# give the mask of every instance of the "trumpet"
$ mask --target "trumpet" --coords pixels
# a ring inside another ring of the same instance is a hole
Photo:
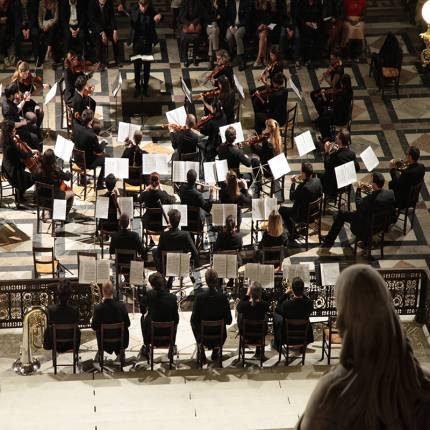
[[[293,183],[294,181],[296,184],[300,184],[304,182],[304,180],[302,176],[303,175],[295,175],[291,178]]]
[[[358,183],[358,188],[362,189],[365,193],[369,194],[373,192],[373,189],[372,184],[360,181]]]
[[[338,144],[335,142],[329,142],[329,148],[328,153],[329,155],[333,154],[337,152],[339,148]]]
[[[406,169],[409,165],[409,163],[407,161],[399,159],[395,159],[394,162],[395,169],[402,171]]]

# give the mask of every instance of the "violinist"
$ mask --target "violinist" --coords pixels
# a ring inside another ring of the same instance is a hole
[[[74,194],[71,188],[65,184],[65,181],[70,181],[72,176],[70,172],[65,172],[59,168],[56,161],[56,157],[52,149],[47,149],[43,154],[39,165],[32,173],[33,180],[35,181],[54,186],[54,193],[53,198],[67,201],[66,206],[66,213],[68,215],[73,205]]]
[[[327,105],[328,96],[332,93],[334,89],[340,89],[340,81],[344,73],[344,67],[342,62],[337,51],[333,51],[330,55],[330,65],[326,71],[322,75],[319,81],[320,85],[324,82],[330,86],[327,88],[320,88],[317,90],[312,91],[310,95],[312,100],[319,115],[321,115],[325,106]],[[326,97],[321,96],[323,92]]]
[[[194,153],[198,150],[198,146],[199,140],[198,136],[193,130],[196,126],[196,117],[192,114],[187,114],[185,125],[185,129],[176,130],[172,128],[171,129],[170,135],[173,149],[175,150],[171,160],[176,161],[180,160],[182,154],[187,154]]]
[[[77,55],[74,51],[68,51],[65,57],[64,62],[64,68],[63,75],[65,87],[64,100],[66,104],[71,104],[75,91],[75,85],[76,81],[79,76],[84,76],[84,68],[82,63]]]
[[[26,171],[25,160],[33,157],[38,152],[35,150],[23,151],[21,146],[16,145],[20,138],[16,134],[16,129],[14,123],[8,120],[4,120],[0,125],[2,136],[3,159],[2,168],[5,175],[10,184],[16,189],[15,200],[17,204],[17,209],[24,200],[24,192],[34,184],[30,173]]]
[[[75,91],[73,96],[71,100],[71,106],[73,110],[73,118],[74,122],[80,122],[82,114],[84,110],[89,109],[94,112],[96,108],[96,101],[89,95],[92,93],[93,87],[89,86],[87,77],[83,75],[76,77],[75,87]]]
[[[60,0],[60,24],[63,31],[65,50],[67,52],[73,51],[82,54],[85,40],[86,16],[87,5],[86,0]]]
[[[132,141],[128,137],[125,141],[126,145],[127,145],[122,154],[121,158],[128,158],[130,167],[142,167],[142,154],[147,154],[147,151],[143,150],[140,146],[143,138],[143,133],[139,130],[135,130]]]
[[[214,83],[215,86],[217,86],[217,80],[223,75],[227,77],[229,81],[232,88],[235,88],[233,69],[231,65],[229,53],[225,49],[221,49],[216,52],[216,65],[214,69],[207,75],[207,79]]]
[[[220,160],[227,160],[228,168],[233,170],[239,172],[240,163],[247,167],[251,167],[251,158],[246,155],[235,143],[236,137],[236,132],[235,128],[230,126],[226,129],[225,134],[225,142],[220,145],[217,150],[218,154]]]

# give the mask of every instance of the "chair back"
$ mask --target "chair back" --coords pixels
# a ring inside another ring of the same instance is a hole
[[[322,204],[322,197],[320,197],[314,201],[310,202],[309,202],[308,206],[307,215],[307,219],[308,225],[311,223],[316,222],[319,218],[319,222],[321,222]]]
[[[285,344],[291,346],[306,346],[307,344],[308,333],[310,326],[309,319],[284,319]]]
[[[39,274],[46,275],[51,274],[55,277],[57,270],[57,266],[58,262],[55,257],[53,247],[33,247],[32,252],[33,252],[33,256],[34,272],[37,277]]]
[[[164,348],[169,348],[173,347],[174,343],[175,324],[173,321],[167,322],[159,322],[151,321],[151,333],[150,342],[153,347]]]
[[[142,219],[142,228],[146,230],[152,234],[159,234],[164,231],[163,226],[160,231],[160,226],[162,226],[162,208],[146,208],[144,216]]]
[[[77,324],[52,324],[52,331],[53,347],[56,350],[62,348],[58,348],[58,344],[69,345],[73,345],[71,349],[77,354],[78,349],[77,338],[77,332],[78,328]]]
[[[75,163],[77,167],[78,167],[84,170],[85,173],[86,169],[86,160],[85,151],[74,148],[72,152],[72,170],[73,168],[73,163]]]
[[[287,154],[287,137],[289,131],[291,134],[291,147],[293,147],[294,143],[294,135],[295,125],[297,114],[297,103],[295,103],[295,105],[287,111],[287,120],[285,124],[284,131],[284,151],[286,156]]]
[[[197,150],[196,152],[188,153],[181,153],[179,156],[179,161],[199,161],[199,153]]]
[[[242,337],[246,344],[251,345],[264,347],[265,343],[266,324],[267,324],[266,320],[258,320],[242,319]]]
[[[42,182],[37,181],[35,182],[36,198],[36,202],[39,209],[44,209],[52,211],[53,210],[54,190],[54,185],[50,185]]]
[[[188,226],[187,230],[194,234],[202,234],[203,232],[204,225],[201,216],[201,209],[198,207],[192,206],[188,206]]]
[[[143,181],[142,174],[142,166],[129,166],[129,174],[127,179],[123,179],[123,190],[126,195],[131,194],[137,194],[142,192],[142,185]],[[138,185],[134,185],[129,182],[138,182]]]
[[[122,249],[117,248],[116,250],[115,248],[115,263],[117,276],[119,274],[129,274],[130,270],[130,261],[135,260],[136,260],[136,250]]]
[[[284,246],[274,246],[272,247],[262,247],[261,260],[262,264],[271,264],[275,266],[280,266],[284,258]]]
[[[372,236],[382,232],[385,232],[392,223],[393,223],[394,209],[387,209],[380,212],[373,212],[371,216],[370,229],[370,235]]]
[[[100,339],[99,350],[104,350],[105,344],[120,344],[120,349],[124,349],[124,322],[119,323],[107,324],[101,324],[100,331]]]
[[[409,192],[407,203],[407,208],[413,207],[417,204],[421,190],[422,187],[424,182],[422,180],[421,182],[415,185],[410,187]]]
[[[201,321],[200,334],[200,343],[205,346],[216,347],[221,348],[224,342],[224,320],[208,321]]]

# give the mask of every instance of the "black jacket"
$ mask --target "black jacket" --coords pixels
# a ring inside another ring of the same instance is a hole
[[[181,130],[170,134],[172,143],[172,147],[177,150],[178,154],[186,154],[193,153],[197,151],[198,143],[198,137],[196,133],[191,130],[187,129],[185,130]]]
[[[64,97],[66,104],[71,105],[75,103],[79,110],[81,107],[81,102],[79,98],[74,99],[76,79],[84,74],[83,72],[78,73],[74,73],[70,68],[64,68],[63,74],[65,89]],[[85,103],[83,99],[82,102],[85,106]]]
[[[190,186],[189,184],[183,184],[178,191],[178,194],[181,200],[181,203],[189,206],[198,207],[209,213],[211,209],[212,205],[212,200],[206,200],[203,196],[203,194],[196,189],[195,185]]]
[[[179,11],[179,22],[184,25],[188,25],[192,23],[196,25],[198,23],[202,24],[205,14],[204,4],[199,0],[183,0],[182,5]]]
[[[89,108],[90,109],[94,111],[95,109],[95,102],[91,97],[87,96],[82,96],[78,91],[74,90],[73,95],[70,100],[70,104],[73,110],[73,113],[79,113],[80,116],[84,110]],[[75,119],[74,123],[77,122]]]
[[[28,1],[27,9],[28,19],[27,28],[32,29],[38,29],[38,2],[34,1]],[[14,32],[18,33],[24,28],[23,17],[23,8],[21,2],[18,0],[14,2]]]
[[[249,30],[249,26],[251,21],[252,14],[254,10],[254,4],[249,0],[240,0],[239,9],[239,27],[244,26]],[[228,0],[226,7],[226,17],[227,27],[234,26],[235,24],[236,16],[237,12],[236,7],[236,0]]]
[[[243,242],[240,234],[236,232],[228,233],[224,231],[219,232],[215,243],[213,248],[214,252],[220,251],[235,250],[241,250]]]
[[[112,299],[105,299],[104,302],[95,306],[91,326],[96,332],[98,343],[100,342],[100,332],[101,324],[112,324],[124,322],[124,348],[127,348],[129,343],[129,332],[128,327],[130,326],[130,322],[127,310],[124,304],[119,302],[116,302]],[[114,352],[118,355],[120,346],[121,345],[108,343],[104,349],[106,352],[110,353]],[[116,333],[113,337],[117,337]]]
[[[10,181],[11,185],[19,189],[25,188],[24,184],[25,180],[24,179],[25,167],[23,163],[23,159],[32,157],[32,152],[26,152],[20,151],[12,139],[6,138],[3,142],[3,159],[2,166],[5,171],[6,175]]]
[[[75,144],[76,149],[81,150],[85,152],[86,166],[88,168],[92,166],[95,161],[97,157],[97,153],[103,152],[103,148],[100,144],[97,136],[95,132],[92,128],[85,127],[80,124],[75,122],[73,126],[73,140]]]
[[[108,219],[100,219],[99,229],[103,229],[107,231],[116,231],[119,229],[118,218],[118,210],[117,197],[115,193],[107,191],[102,197],[109,197],[108,214]]]
[[[219,128],[223,126],[227,125],[227,119],[226,115],[223,111],[222,114],[210,120],[206,123],[200,128],[200,132],[204,135],[208,137],[206,145],[204,152],[205,161],[213,161],[216,156],[216,150],[221,141],[219,133]]]
[[[396,202],[396,207],[404,208],[408,204],[408,200],[410,187],[419,184],[423,180],[425,173],[425,168],[423,164],[419,163],[415,163],[408,166],[404,171],[400,172],[397,170],[391,168],[390,173],[392,180],[389,184],[390,189],[394,191]]]
[[[287,246],[288,240],[288,236],[286,231],[284,229],[284,232],[279,236],[271,236],[266,229],[263,234],[262,238],[259,244],[259,248],[268,247]]]
[[[284,126],[287,120],[287,112],[288,90],[283,87],[270,94],[268,98],[267,109],[267,113],[268,117],[276,120],[281,127]]]
[[[176,296],[164,289],[159,291],[153,290],[148,290],[146,295],[142,296],[141,307],[141,312],[144,316],[147,311],[147,316],[150,320],[158,322],[168,322],[172,321],[177,325],[179,322],[178,305]]]
[[[322,194],[322,186],[321,182],[319,178],[310,178],[310,179],[299,184],[296,189],[296,185],[297,184],[293,183],[290,191],[290,200],[294,201],[293,206],[293,213],[292,218],[297,222],[303,222],[307,220],[308,204],[318,199]]]
[[[244,152],[234,145],[224,143],[218,147],[218,155],[220,160],[227,160],[229,170],[230,169],[235,169],[235,170],[239,169],[239,165],[242,164],[248,167],[252,166],[251,165],[251,160],[248,156],[244,154]]]
[[[315,22],[320,26],[322,19],[322,2],[314,1],[312,5],[309,4],[309,0],[303,0],[298,2],[297,13],[298,21],[300,26],[303,27],[305,26],[305,22]]]
[[[106,30],[117,30],[117,25],[112,0],[107,0],[104,6],[104,16],[102,13],[98,0],[90,0],[88,6],[88,21],[89,27],[95,37],[101,34],[100,33]]]
[[[129,250],[136,251],[137,255],[143,256],[144,250],[140,235],[136,232],[132,231],[128,229],[122,229],[112,234],[109,250],[110,255],[115,254],[116,249]],[[129,259],[125,259],[122,257],[119,262],[122,263],[127,263]]]
[[[151,4],[144,13],[141,12],[137,3],[131,7],[130,12],[130,31],[128,40],[129,44],[134,43],[139,39],[147,41],[155,45],[158,41],[157,33],[156,32],[154,18],[157,14],[157,13]],[[141,14],[144,16],[143,27],[139,29],[138,26],[141,25],[139,19]]]
[[[60,24],[62,29],[65,34],[69,31],[70,25],[69,25],[71,10],[69,0],[59,0],[59,4]],[[77,0],[76,8],[77,12],[77,19],[78,23],[77,25],[81,32],[86,31],[87,17],[87,0]]]
[[[51,350],[53,346],[52,324],[79,324],[79,312],[78,308],[67,304],[60,304],[58,305],[52,305],[48,307],[48,312],[47,327],[44,334],[44,340],[43,347],[47,350]],[[73,342],[69,343],[63,343],[61,342],[57,344],[57,352],[64,352],[73,348]],[[78,328],[76,333],[77,339],[77,345],[79,349],[81,334]],[[73,338],[73,331],[63,334],[68,338]]]
[[[237,306],[237,313],[242,315],[242,319],[257,320],[264,320],[269,309],[269,303],[263,301],[257,302],[253,306],[248,296],[245,295],[242,299]]]
[[[20,120],[20,114],[17,106],[14,102],[9,100],[5,97],[3,97],[2,100],[2,113],[4,120],[8,120],[14,122],[19,122]]]

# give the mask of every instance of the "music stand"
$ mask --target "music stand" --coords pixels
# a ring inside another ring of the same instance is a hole
[[[112,132],[113,131],[118,131],[118,106],[117,99],[118,93],[120,90],[122,86],[122,79],[121,72],[118,68],[118,72],[113,84],[112,89],[112,96],[114,97],[115,101],[115,125],[111,127]]]
[[[187,112],[188,113],[192,113],[190,114],[196,115],[196,111],[193,99],[191,90],[189,89],[182,76],[180,77],[181,87],[185,97],[184,102],[185,108]]]

